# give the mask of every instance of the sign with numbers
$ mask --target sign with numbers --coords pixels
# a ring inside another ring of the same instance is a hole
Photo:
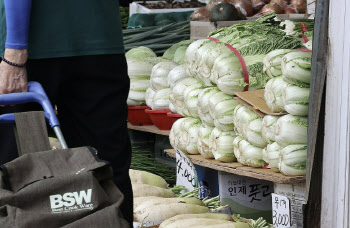
[[[305,183],[302,183],[298,184],[274,184],[274,193],[278,194],[279,195],[285,196],[289,199],[290,207],[290,220],[291,228],[303,228],[303,205],[306,204],[306,200],[305,196],[306,194],[306,190]]]
[[[198,179],[196,171],[194,166],[190,159],[180,150],[176,148],[176,162],[177,166],[176,167],[177,175],[177,179],[176,183],[177,185],[181,185],[185,187],[190,191],[191,191],[198,187]]]
[[[287,228],[291,227],[290,220],[290,203],[288,198],[287,197],[272,193],[272,197],[273,219],[272,223],[275,228]]]

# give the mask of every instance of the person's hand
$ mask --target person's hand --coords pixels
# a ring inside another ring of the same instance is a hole
[[[26,92],[28,88],[27,85],[27,73],[25,67],[20,67],[12,66],[2,61],[0,64],[0,94],[4,94],[22,92]],[[25,63],[27,60],[27,50],[23,49],[19,50],[15,49],[6,49],[4,57],[9,61],[14,63],[21,64]]]

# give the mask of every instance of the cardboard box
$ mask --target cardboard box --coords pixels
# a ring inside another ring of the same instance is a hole
[[[272,115],[281,116],[286,114],[288,113],[276,113],[272,112],[270,108],[266,105],[266,102],[264,98],[264,94],[265,90],[261,89],[261,90],[248,91],[242,92],[235,92],[236,97],[235,98],[238,102],[239,103],[244,105],[252,110],[260,116],[263,117],[266,115]]]
[[[162,13],[179,12],[194,11],[199,8],[184,8],[166,9],[150,9],[140,4],[140,3],[144,3],[141,1],[137,1],[132,3],[129,5],[129,14],[130,18],[133,14],[139,13],[143,14]],[[146,3],[155,3],[158,1],[146,1]]]
[[[247,20],[233,21],[222,21],[218,22],[200,21],[192,21],[191,24],[191,40],[203,39],[207,37],[212,32],[216,30],[224,27],[228,27],[235,24],[242,23],[255,20],[259,18],[257,17],[248,17]],[[305,18],[307,17],[303,14],[282,14],[278,15],[278,18],[283,19],[296,19]]]
[[[218,172],[219,171],[208,168],[197,165],[194,165],[196,169],[199,185],[201,187],[202,187],[199,193],[199,198],[204,198],[208,196],[212,198],[212,197],[216,197],[219,193],[218,178]]]
[[[219,190],[221,198],[221,202],[230,206],[233,213],[240,214],[243,218],[256,219],[262,217],[270,223],[272,222],[272,200],[271,195],[274,191],[272,182],[231,174],[224,172],[219,172]]]

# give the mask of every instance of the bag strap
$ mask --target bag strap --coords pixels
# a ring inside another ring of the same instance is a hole
[[[15,113],[15,134],[18,151],[19,156],[29,153],[32,153],[42,151],[46,151],[51,149],[48,137],[47,129],[45,120],[44,111],[32,111],[34,112],[29,112]]]

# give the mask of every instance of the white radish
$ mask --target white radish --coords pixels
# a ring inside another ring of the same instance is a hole
[[[168,185],[166,181],[161,177],[152,173],[147,172],[143,171],[135,170],[131,169],[130,168],[129,173],[131,180],[131,182],[137,184],[147,184],[163,188],[167,188]]]
[[[154,199],[156,198],[146,200],[142,203],[138,205],[137,206],[134,210],[134,213],[148,208],[155,205],[173,203],[183,203],[196,205],[205,206],[205,204],[199,199],[193,197],[187,198],[180,198],[174,197],[176,198],[160,198]]]
[[[187,219],[179,220],[168,225],[163,228],[182,228],[186,227],[201,226],[199,225],[206,226],[210,225],[212,226],[218,224],[228,224],[232,223],[232,222],[224,220],[211,219],[205,218],[191,218]]]
[[[209,225],[201,225],[197,226],[197,225],[190,227],[193,228],[251,228],[251,226],[249,224],[240,222],[234,222],[225,224]]]
[[[146,201],[153,199],[165,199],[162,197],[151,196],[147,196],[145,197],[138,197],[133,199],[133,205],[134,209],[139,205]]]
[[[165,228],[166,226],[171,224],[179,220],[194,218],[203,218],[219,220],[223,220],[232,221],[232,216],[228,215],[229,214],[213,213],[204,213],[202,214],[186,214],[178,215],[166,220],[160,224],[159,228]]]
[[[132,184],[132,186],[133,194],[136,199],[136,197],[155,196],[167,198],[175,197],[175,195],[173,191],[159,187],[145,184]]]
[[[171,203],[169,204],[161,204],[153,206],[137,212],[138,213],[134,213],[134,221],[137,222],[146,222],[163,221],[177,215],[184,214],[197,214],[206,213],[210,211],[210,209],[206,207],[191,204],[181,203]]]

